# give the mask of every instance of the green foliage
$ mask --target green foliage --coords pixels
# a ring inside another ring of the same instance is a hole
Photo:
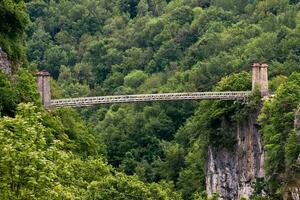
[[[290,133],[288,137],[287,142],[285,146],[285,151],[286,165],[292,167],[295,162],[300,154],[300,147],[299,143],[300,139],[299,133],[298,135],[296,131],[294,131]]]
[[[285,81],[287,77],[280,75],[281,76],[276,76],[276,77],[269,81],[269,88],[271,92],[275,92],[281,84]]]
[[[136,177],[131,177],[114,171],[110,166],[105,163],[101,157],[95,158],[90,157],[85,159],[78,156],[69,151],[64,150],[65,143],[59,139],[49,141],[49,137],[58,129],[52,129],[43,125],[44,121],[43,113],[37,111],[37,108],[29,104],[20,104],[15,118],[11,118],[5,117],[0,120],[0,147],[2,150],[0,153],[0,168],[1,172],[0,177],[0,195],[1,199],[98,199],[106,199],[110,198],[117,199],[181,199],[179,194],[174,193],[166,184],[161,186],[157,184],[153,184],[149,185],[137,180]]]
[[[259,121],[262,127],[262,131],[264,139],[265,147],[267,153],[266,164],[266,173],[270,179],[269,184],[271,192],[274,192],[279,186],[280,182],[280,175],[285,173],[285,169],[291,166],[297,158],[299,154],[299,139],[297,135],[293,130],[293,127],[295,111],[300,102],[300,73],[294,73],[287,78],[285,82],[281,84],[277,90],[273,99],[265,102],[261,113],[259,117]]]
[[[208,140],[210,144],[214,147],[220,148],[224,147],[229,149],[234,147],[235,142],[234,135],[231,134],[234,132],[234,127],[233,125],[238,123],[244,120],[237,120],[240,118],[247,118],[252,110],[249,110],[247,105],[245,107],[239,102],[235,103],[229,102],[215,101],[217,102],[210,103],[210,111],[206,119],[208,119],[206,123],[206,129],[210,131],[208,135]],[[240,73],[229,76],[222,79],[215,88],[216,91],[245,91],[250,90],[250,75],[244,71]],[[239,111],[238,118],[233,115]],[[240,115],[244,112],[242,111],[246,112],[242,115]]]
[[[265,196],[255,196],[251,199],[256,200],[268,200],[271,199]]]
[[[145,80],[147,77],[147,76],[143,71],[137,70],[138,71],[134,71],[129,74],[128,75],[124,77],[124,85],[128,87],[135,88],[139,87]]]
[[[177,181],[175,180],[177,180],[179,176],[179,172],[180,172],[184,165],[184,151],[182,147],[178,144],[173,144],[175,145],[169,144],[164,144],[164,153],[166,157],[165,160],[162,165],[162,170],[161,172],[163,177],[165,177],[169,180]]]
[[[38,91],[37,90],[37,86],[35,78],[32,74],[27,71],[23,69],[19,69],[16,74],[15,90],[15,93],[17,97],[17,102],[26,102],[24,103],[32,102],[40,106],[40,102],[39,101],[40,95]]]
[[[171,139],[174,133],[174,129],[169,116],[168,116],[158,106],[153,108],[149,107],[145,107],[144,112],[134,113],[133,107],[129,108],[125,108],[121,107],[116,110],[110,109],[106,114],[104,119],[96,126],[96,132],[100,132],[101,136],[105,142],[107,149],[108,159],[113,166],[119,166],[129,174],[134,174],[138,162],[153,162],[157,156],[162,156],[163,149],[159,144],[160,139]],[[155,177],[148,176],[147,179],[154,179]]]
[[[268,197],[265,197],[264,194],[267,190],[268,191],[267,183],[264,178],[256,178],[256,180],[255,184],[253,188],[254,189],[253,193],[250,198],[252,200],[252,199],[255,200],[261,200],[268,199]]]
[[[0,101],[0,116],[6,115],[13,116],[15,112],[17,104],[21,102],[33,102],[37,105],[41,105],[39,101],[39,93],[37,92],[37,88],[36,84],[35,79],[32,74],[31,74],[27,71],[23,69],[19,69],[17,72],[13,81],[6,75],[1,71],[0,72],[0,94],[1,92]]]
[[[28,22],[28,15],[26,11],[24,1],[20,0],[6,0],[0,2],[0,46],[9,56],[13,60],[20,60],[24,61],[25,57],[25,51],[23,39],[24,33],[25,28]]]
[[[0,101],[0,112],[1,116],[6,115],[13,115],[14,111],[16,107],[16,98],[12,84],[6,75],[0,71],[0,94],[1,92]]]
[[[202,135],[201,134],[197,140],[193,142],[193,146],[188,149],[188,153],[185,157],[184,162],[185,160],[185,166],[180,172],[178,183],[181,192],[182,192],[184,199],[190,199],[193,193],[204,191],[206,188],[205,175],[205,171],[206,151],[207,139]]]
[[[207,197],[209,196],[205,193],[207,192],[201,192],[199,193],[195,193],[195,194],[193,198],[193,200],[216,200],[218,199],[220,195],[218,194],[214,194],[210,197]]]
[[[75,0],[65,1],[32,0],[26,2],[32,22],[28,28],[28,60],[40,69],[48,69],[54,77],[53,96],[62,97],[170,92],[246,90],[251,90],[250,75],[243,71],[251,71],[250,64],[254,61],[267,61],[269,65],[271,91],[276,93],[274,100],[265,103],[261,116],[262,129],[267,155],[266,167],[268,174],[274,173],[267,185],[272,185],[270,193],[275,193],[283,180],[279,180],[281,174],[292,165],[298,153],[297,135],[292,129],[292,119],[297,97],[298,83],[293,72],[299,72],[300,40],[299,1],[277,0],[254,1],[232,0],[196,0],[125,0]],[[118,169],[131,175],[136,174],[140,180],[147,182],[172,181],[176,189],[182,193],[184,199],[207,199],[207,195],[201,193],[205,188],[205,158],[208,145],[218,148],[233,148],[235,143],[234,131],[236,126],[246,120],[250,113],[256,113],[261,103],[259,91],[255,91],[247,104],[216,101],[212,102],[204,101],[199,104],[192,102],[157,103],[133,105],[118,105],[79,110],[89,124],[87,129],[75,112],[68,109],[54,112],[55,118],[51,116],[45,117],[55,133],[53,137],[64,141],[68,150],[83,157],[91,155],[106,154],[108,162]],[[140,182],[130,186],[121,181],[121,187],[114,179],[109,182],[115,185],[114,189],[101,192],[101,187],[109,188],[110,184],[97,181],[91,185],[90,195],[101,199],[111,195],[117,198],[129,198],[128,195],[140,195],[145,198],[149,198]],[[10,95],[0,102],[14,106],[16,96],[11,94],[9,82],[3,80],[5,86],[0,88]],[[285,77],[295,77],[294,81],[287,81]],[[125,187],[136,191],[124,192]],[[132,182],[122,175],[117,177]],[[121,189],[119,193],[114,191],[117,187]]]
[[[167,191],[162,190],[160,186],[156,184],[146,185],[142,182],[138,180],[134,177],[129,177],[120,173],[118,173],[114,176],[107,177],[105,180],[90,182],[92,183],[88,186],[88,190],[87,194],[86,199],[94,199],[101,200],[110,199],[114,199],[119,200],[117,199],[135,200],[144,199],[146,200],[157,199],[170,200],[168,199],[181,200],[180,195],[173,193],[168,194]]]
[[[63,125],[63,131],[68,137],[72,142],[74,147],[73,152],[80,154],[84,157],[97,155],[105,153],[104,152],[104,148],[98,138],[98,142],[96,136],[92,134],[91,129],[90,131],[82,121],[79,115],[75,110],[67,109],[61,109],[54,112],[52,116],[59,118],[59,120]]]

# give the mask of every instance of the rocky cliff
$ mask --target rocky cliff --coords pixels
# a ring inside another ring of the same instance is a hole
[[[12,68],[11,62],[9,60],[6,53],[3,51],[1,47],[0,48],[0,71],[1,69],[4,73],[8,74],[11,74]]]
[[[249,198],[253,192],[253,187],[257,178],[264,177],[264,152],[261,141],[261,136],[256,125],[257,114],[253,114],[249,118],[239,125],[238,124],[234,133],[233,133],[236,139],[236,144],[230,149],[216,149],[210,146],[208,149],[208,153],[206,177],[207,192],[209,196],[215,193],[220,193],[220,200],[236,200],[242,197]]]
[[[300,134],[300,105],[297,111],[296,111],[294,123],[294,127],[296,131]]]
[[[299,157],[296,164],[298,169],[297,175],[296,175],[288,182],[287,183],[284,189],[284,200],[300,200],[300,167],[300,155]]]

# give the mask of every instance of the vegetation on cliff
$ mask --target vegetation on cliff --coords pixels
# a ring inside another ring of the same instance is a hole
[[[24,1],[16,0],[5,0],[0,2],[0,47],[6,50],[5,51],[13,61],[19,60],[24,62],[26,53],[24,43],[24,30],[29,21],[29,16],[25,7]]]
[[[286,181],[296,176],[292,171],[292,168],[300,154],[300,150],[299,133],[294,130],[294,121],[296,109],[300,103],[300,73],[293,73],[279,86],[272,101],[265,102],[260,115],[259,120],[262,127],[262,131],[264,139],[265,148],[267,153],[266,158],[266,172],[269,179],[268,182],[270,186],[268,189],[270,194],[281,196],[280,186]]]

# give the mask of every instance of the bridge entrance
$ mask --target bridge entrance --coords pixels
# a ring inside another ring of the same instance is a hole
[[[246,100],[250,95],[252,91],[236,91],[214,92],[198,92],[176,93],[149,94],[125,95],[102,96],[94,97],[82,97],[78,98],[58,99],[51,99],[50,80],[50,74],[46,71],[38,71],[37,74],[38,87],[41,97],[43,106],[47,108],[68,107],[82,107],[95,105],[100,104],[130,103],[141,102],[173,101],[188,100],[205,100],[203,99],[212,100]],[[252,90],[255,90],[257,88],[261,91],[261,95],[264,97],[269,95],[268,86],[268,65],[264,63],[253,63],[252,66]]]

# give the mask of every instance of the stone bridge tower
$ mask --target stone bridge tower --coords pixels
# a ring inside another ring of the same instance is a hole
[[[268,84],[268,64],[264,63],[253,63],[252,66],[252,90],[254,90],[257,86],[260,91],[262,96],[267,96],[269,95]]]
[[[50,83],[50,73],[46,71],[39,71],[35,74],[37,75],[38,89],[40,93],[41,98],[43,106],[46,107],[50,107],[51,100]]]

